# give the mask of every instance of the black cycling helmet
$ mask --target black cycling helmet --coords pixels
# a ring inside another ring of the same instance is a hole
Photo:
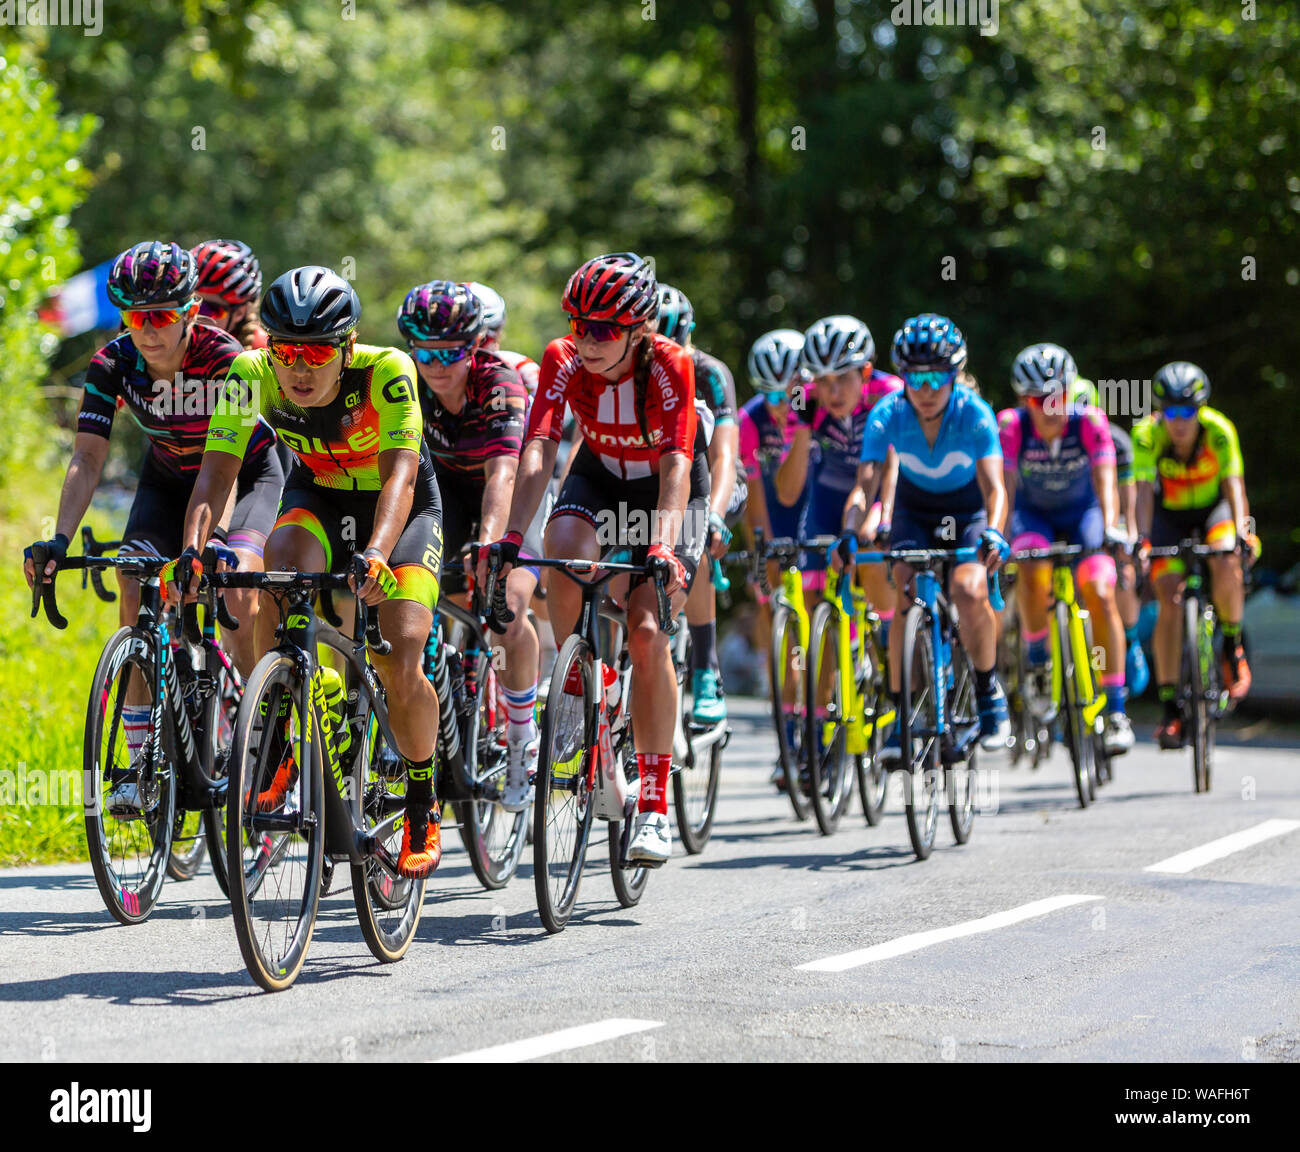
[[[112,304],[119,309],[144,309],[188,302],[194,295],[197,282],[196,264],[190,252],[174,243],[150,241],[137,244],[118,255],[114,261],[108,276],[107,293]]]
[[[1061,346],[1051,343],[1040,343],[1025,348],[1016,356],[1012,370],[1012,387],[1019,397],[1043,397],[1063,390],[1070,393],[1077,378],[1077,367],[1071,355]]]
[[[1162,408],[1172,405],[1194,404],[1198,407],[1207,404],[1210,393],[1210,382],[1204,372],[1197,366],[1189,362],[1180,361],[1168,363],[1158,370],[1152,382],[1153,394],[1158,406]]]
[[[658,306],[657,331],[681,346],[685,346],[695,325],[693,307],[690,301],[682,291],[671,285],[660,282],[658,292]]]
[[[359,298],[350,284],[335,272],[322,266],[306,266],[292,269],[276,279],[264,297],[260,310],[261,323],[270,336],[282,339],[326,342],[340,341],[356,328],[362,311]]]
[[[908,319],[895,334],[891,351],[893,365],[899,372],[942,371],[958,371],[967,361],[966,341],[960,329],[949,318],[935,314],[925,313]]]
[[[397,327],[406,340],[472,341],[484,330],[484,307],[478,295],[467,284],[438,280],[414,287],[406,296],[397,314]]]

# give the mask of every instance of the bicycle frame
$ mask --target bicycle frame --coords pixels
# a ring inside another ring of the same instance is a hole
[[[1052,588],[1054,599],[1068,608],[1068,634],[1078,698],[1092,702],[1083,708],[1084,721],[1091,727],[1106,706],[1107,694],[1094,683],[1086,629],[1089,613],[1078,605],[1072,560],[1079,554],[1056,551],[1052,556]],[[1054,709],[1059,713],[1064,696],[1062,639],[1058,628],[1051,628],[1050,633],[1052,672],[1052,697]]]

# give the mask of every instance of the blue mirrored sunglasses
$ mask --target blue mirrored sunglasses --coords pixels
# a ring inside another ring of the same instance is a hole
[[[782,404],[788,402],[788,395],[785,389],[758,389],[758,392],[767,404],[774,407]]]
[[[931,371],[907,372],[902,373],[907,386],[914,388],[928,388],[936,391],[954,382],[957,372],[950,370],[929,370]]]
[[[1191,404],[1185,404],[1183,405],[1171,405],[1163,408],[1163,412],[1166,417],[1176,419],[1190,419],[1196,417],[1198,410],[1198,406]]]
[[[447,348],[423,348],[411,347],[411,352],[414,358],[420,363],[426,365],[436,362],[444,366],[448,366],[459,362],[466,358],[472,350],[470,343]]]

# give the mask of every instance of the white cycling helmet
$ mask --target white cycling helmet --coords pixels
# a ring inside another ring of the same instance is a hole
[[[483,306],[483,329],[490,335],[497,335],[504,326],[506,319],[506,305],[502,296],[489,286],[478,282],[470,282],[469,287],[479,299]]]
[[[756,391],[771,393],[786,390],[791,381],[803,375],[801,357],[805,343],[804,334],[794,329],[777,329],[764,334],[755,341],[750,350],[747,363],[749,376]]]
[[[1077,367],[1071,355],[1061,346],[1051,343],[1040,343],[1025,348],[1016,356],[1012,370],[1012,386],[1019,397],[1041,397],[1060,391],[1068,393],[1072,389],[1077,377]]]
[[[836,315],[820,319],[805,332],[802,356],[803,367],[814,377],[832,375],[875,360],[874,340],[866,324],[854,317],[846,315]]]

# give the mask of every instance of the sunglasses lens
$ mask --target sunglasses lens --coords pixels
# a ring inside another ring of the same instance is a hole
[[[182,313],[174,308],[163,310],[138,310],[122,311],[122,318],[130,330],[141,331],[148,322],[156,328],[162,328],[177,322],[181,317]]]
[[[327,344],[296,344],[271,341],[268,344],[269,351],[279,362],[287,367],[292,367],[300,356],[310,368],[320,367],[332,361],[339,352],[338,346]]]
[[[1177,419],[1189,419],[1193,417],[1197,414],[1197,407],[1194,405],[1175,405],[1171,406],[1166,406],[1163,411],[1167,417]]]
[[[923,371],[919,372],[908,372],[903,375],[907,386],[914,388],[929,388],[937,391],[952,381],[954,374],[946,371]]]
[[[220,321],[225,320],[230,313],[231,309],[221,302],[204,299],[200,302],[199,315]]]
[[[599,343],[610,342],[619,339],[625,330],[621,325],[597,321],[590,321],[574,318],[571,322],[571,329],[574,335],[580,338],[589,338]]]

